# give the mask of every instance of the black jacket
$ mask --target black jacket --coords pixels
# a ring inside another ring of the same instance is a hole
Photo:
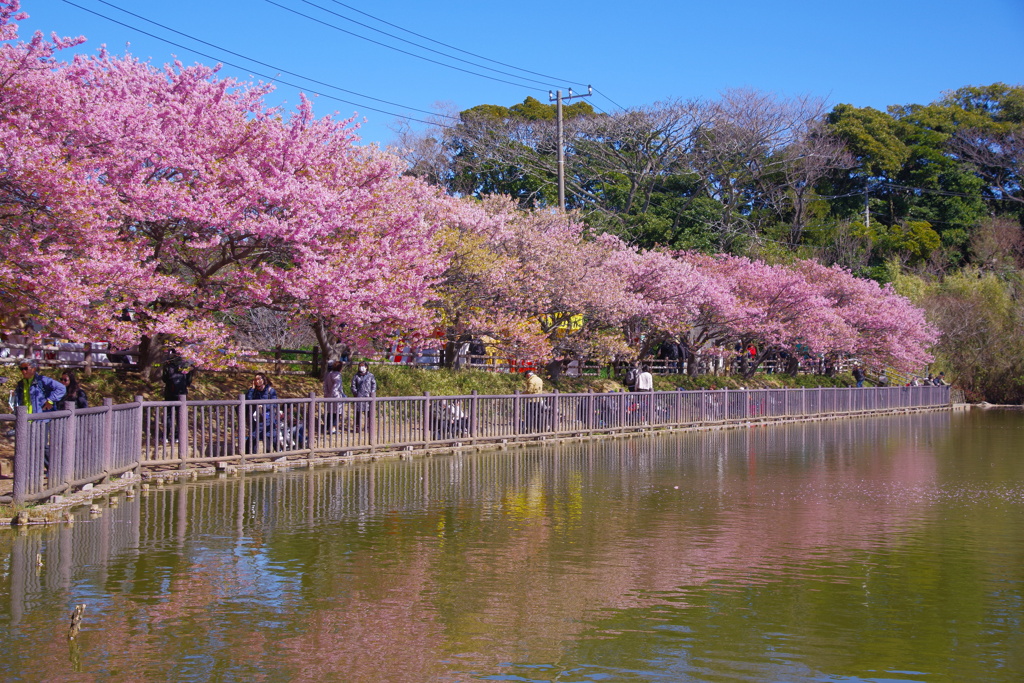
[[[187,372],[183,371],[181,360],[172,360],[163,366],[162,377],[164,384],[164,400],[169,401],[177,401],[180,395],[187,395],[188,389],[192,381],[194,373],[194,369]]]

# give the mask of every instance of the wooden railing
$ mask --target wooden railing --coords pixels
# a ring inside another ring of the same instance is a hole
[[[244,463],[251,459],[302,457],[491,442],[554,436],[612,433],[655,428],[667,428],[927,408],[950,405],[949,386],[921,387],[784,389],[521,395],[484,395],[330,399],[315,397],[261,401],[244,400],[151,402],[139,399],[133,403],[114,406],[108,398],[101,406],[76,411],[70,402],[65,410],[32,414],[18,406],[15,415],[0,415],[0,431],[14,427],[14,486],[8,502],[37,501],[143,467],[189,467],[216,462]]]

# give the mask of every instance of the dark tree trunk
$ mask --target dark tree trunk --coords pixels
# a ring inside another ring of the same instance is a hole
[[[150,382],[156,381],[159,377],[156,365],[157,361],[162,359],[162,347],[168,336],[161,334],[156,334],[152,336],[144,335],[141,337],[138,349],[137,368],[143,379]]]

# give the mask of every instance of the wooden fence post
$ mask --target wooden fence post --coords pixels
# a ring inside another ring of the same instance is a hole
[[[431,396],[429,391],[425,391],[424,394],[423,409],[421,423],[423,434],[423,440],[425,444],[429,444],[433,439],[433,435],[430,429],[432,405]]]
[[[248,445],[248,436],[247,432],[248,426],[246,421],[247,417],[246,412],[246,398],[245,394],[239,394],[238,401],[238,425],[237,434],[238,442],[237,447],[239,456],[240,464],[245,464]]]
[[[377,443],[377,398],[375,394],[374,396],[370,397],[370,403],[368,417],[369,443],[371,452],[375,452]]]
[[[586,396],[583,400],[585,401],[585,414],[584,427],[588,434],[593,432],[593,428],[594,406],[593,404],[594,396],[592,387],[588,387]]]
[[[552,399],[551,397],[552,406],[550,423],[548,426],[548,431],[555,433],[559,433],[559,393],[557,389],[554,389]]]
[[[471,394],[472,396],[470,406],[470,415],[469,432],[470,442],[474,444],[478,431],[478,406],[479,402],[477,390],[472,390]]]
[[[513,400],[513,435],[519,435],[526,430],[522,430],[522,420],[520,391],[516,389]]]
[[[75,410],[74,403],[70,403],[68,409],[71,414],[66,419],[64,426],[64,436],[62,452],[59,456],[61,459],[61,474],[65,490],[70,489],[71,483],[74,479],[74,470],[76,450],[77,422],[75,415]],[[54,462],[54,455],[51,451],[51,469]]]
[[[307,413],[306,436],[309,452],[309,459],[315,458],[315,440],[317,420],[316,401],[316,393],[311,391],[309,394],[309,405]]]
[[[138,431],[140,447],[138,453],[139,456],[136,464],[135,473],[136,476],[141,476],[142,472],[142,463],[143,457],[141,445],[144,441],[145,425],[144,397],[140,395],[135,395],[135,402],[138,406],[136,410],[136,427]]]
[[[26,406],[16,406],[15,411],[15,440],[14,475],[12,499],[16,506],[24,503],[30,474],[29,469],[29,447],[28,412]]]
[[[104,483],[109,482],[113,458],[113,423],[114,419],[113,402],[113,398],[103,398],[103,406],[107,409],[103,414],[102,437],[102,455],[103,469],[106,475],[104,479]]]
[[[179,469],[183,470],[187,469],[186,458],[187,460],[188,438],[189,434],[187,420],[188,416],[187,395],[181,394],[179,397],[179,403],[177,407],[178,417],[178,453],[180,460]]]

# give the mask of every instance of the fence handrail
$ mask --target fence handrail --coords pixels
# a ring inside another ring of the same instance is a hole
[[[475,444],[553,436],[593,434],[781,419],[795,419],[948,406],[952,397],[950,386],[894,387],[855,388],[681,390],[660,392],[561,393],[482,395],[367,397],[323,397],[219,400],[139,401],[116,405],[108,398],[103,405],[76,411],[73,407],[31,415],[20,405],[15,414],[14,490],[10,500],[19,503],[40,499],[123,472],[149,466],[187,467],[201,463],[224,462],[244,463],[252,458],[309,457],[331,453],[372,453],[385,449],[423,448],[469,442]]]

